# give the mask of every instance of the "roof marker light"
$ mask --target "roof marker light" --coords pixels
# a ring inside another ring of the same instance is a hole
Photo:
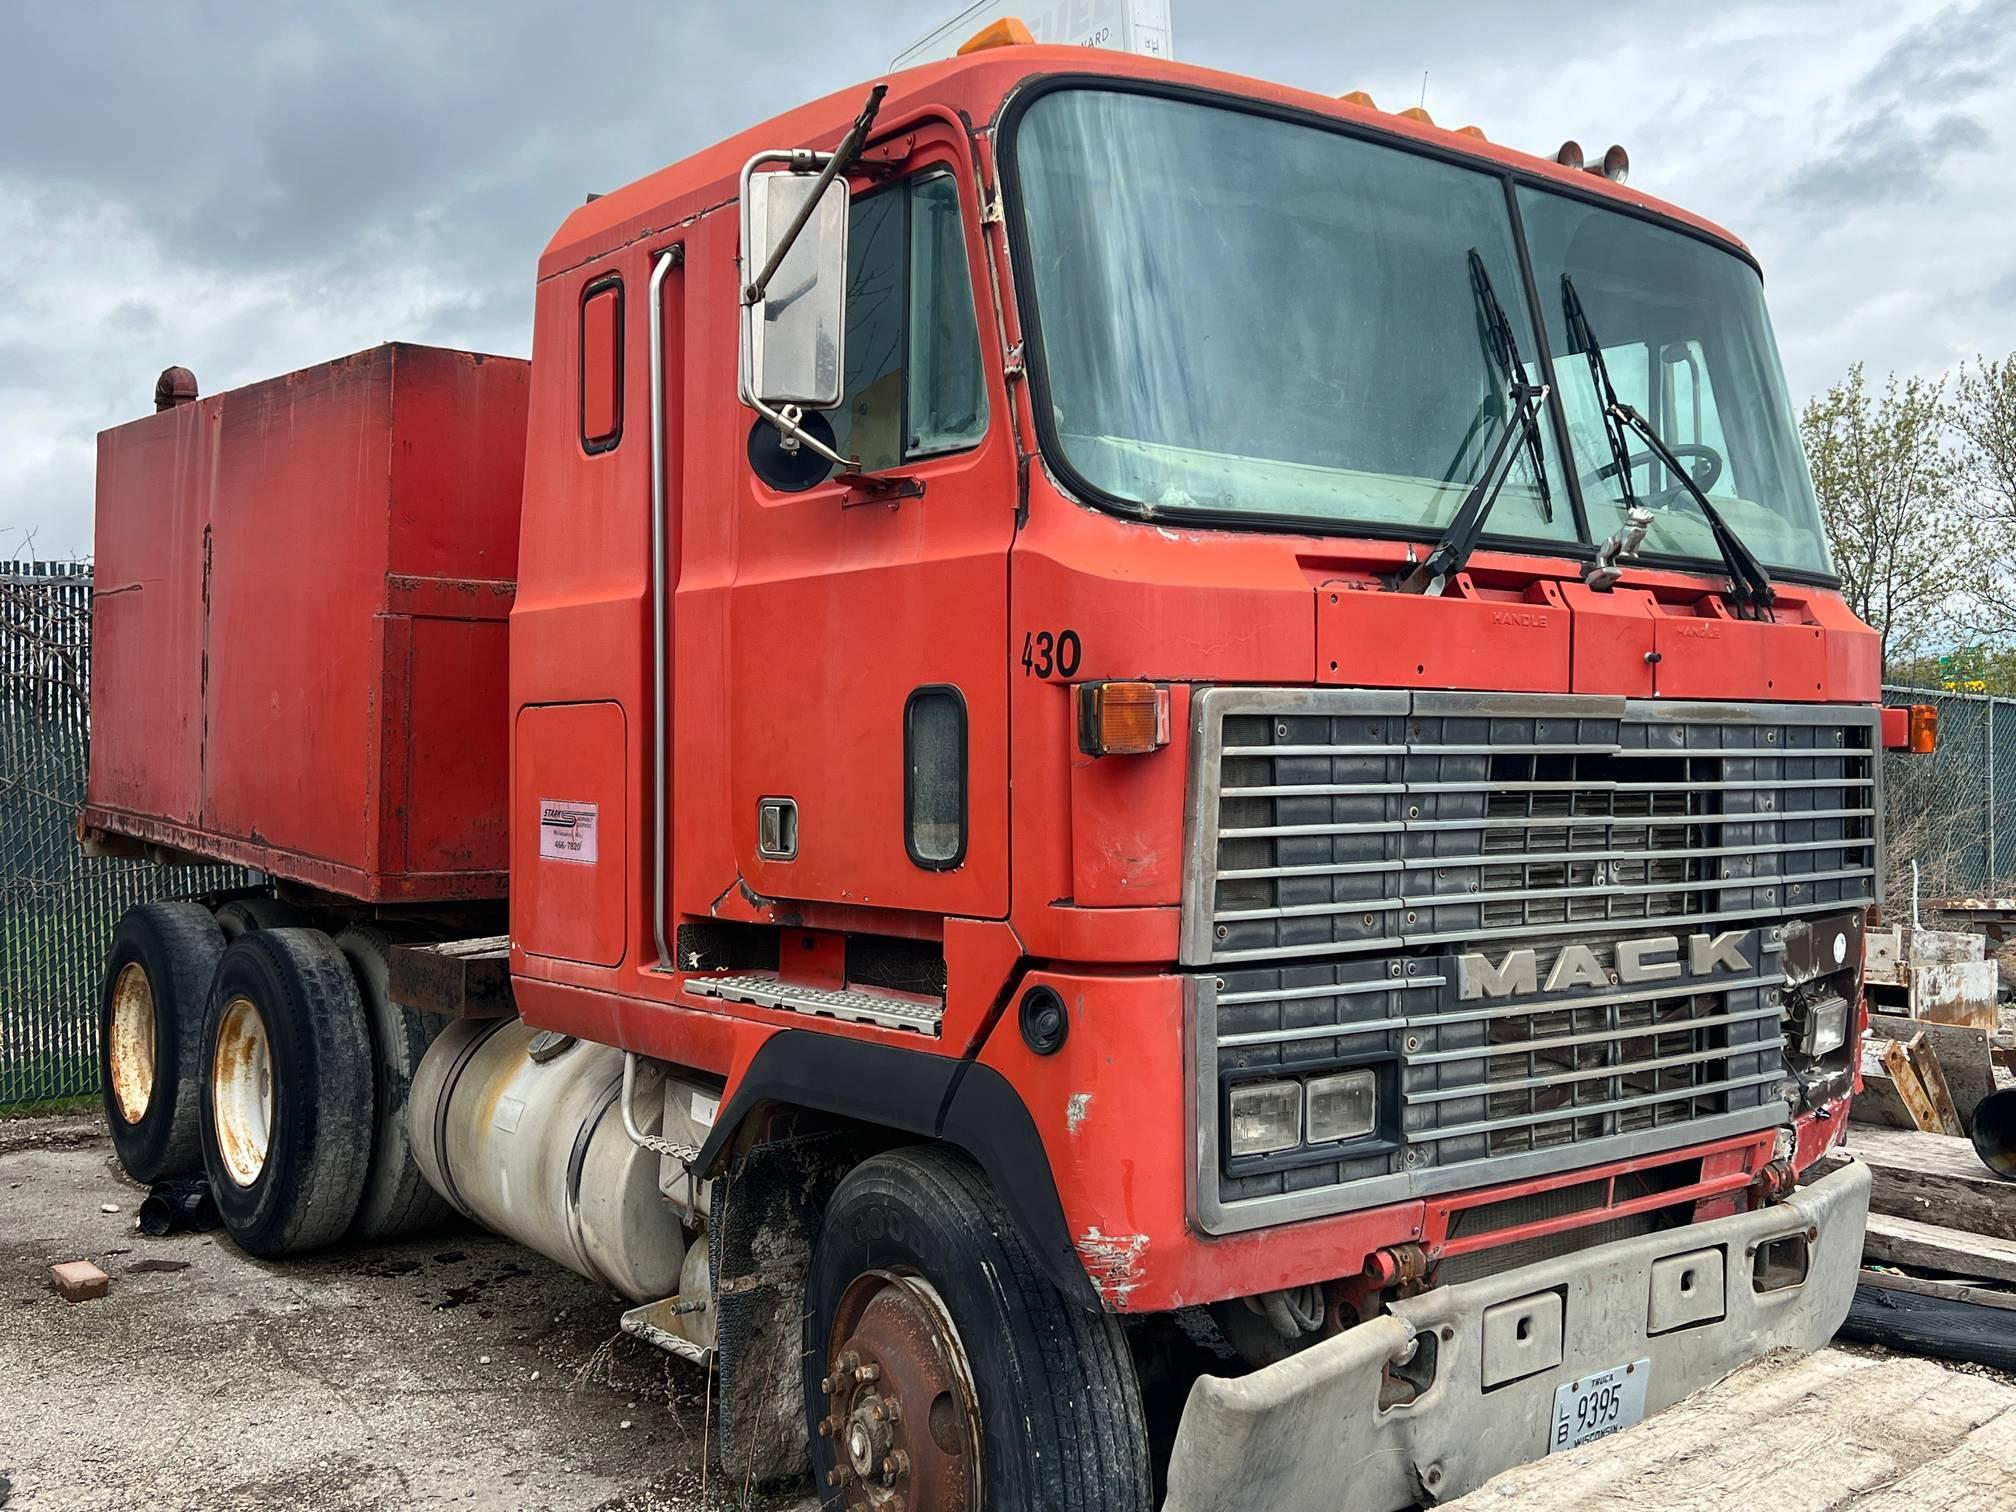
[[[1360,106],[1368,109],[1377,110],[1376,101],[1364,90],[1354,90],[1339,97],[1342,102]]]
[[[1030,29],[1020,18],[1010,16],[998,19],[977,32],[958,47],[957,54],[963,56],[976,52],[1000,47],[1033,45],[1034,39]]]
[[[1405,108],[1398,114],[1403,118],[1410,119],[1429,126],[1436,125],[1432,117],[1422,106]]]

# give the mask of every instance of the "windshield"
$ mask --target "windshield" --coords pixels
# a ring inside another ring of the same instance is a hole
[[[1348,524],[1438,534],[1456,512],[1512,416],[1512,378],[1569,386],[1577,472],[1588,476],[1611,460],[1583,357],[1569,354],[1560,314],[1560,274],[1570,270],[1605,347],[1652,340],[1687,382],[1660,405],[1611,369],[1623,399],[1638,403],[1708,487],[1704,447],[1730,449],[1710,492],[1731,499],[1728,522],[1769,562],[1825,572],[1827,565],[1754,272],[1734,256],[1659,227],[1557,195],[1521,193],[1529,218],[1548,210],[1547,266],[1529,228],[1553,370],[1545,368],[1503,176],[1317,127],[1150,94],[1070,89],[1041,94],[1022,115],[1013,147],[1034,311],[1040,388],[1065,480],[1121,507],[1331,530]],[[1521,445],[1490,516],[1490,535],[1550,543],[1579,539],[1554,422],[1539,427],[1552,498],[1538,486],[1528,446]],[[1632,480],[1657,513],[1648,549],[1717,558],[1698,511],[1684,496],[1668,502],[1648,463]],[[1616,482],[1592,477],[1584,484],[1598,540],[1617,528]],[[1498,309],[1520,359],[1515,367],[1492,331]],[[1595,237],[1556,209],[1607,227]]]
[[[1522,187],[1517,196],[1554,356],[1552,380],[1565,413],[1593,533],[1605,537],[1620,526],[1624,501],[1588,360],[1568,336],[1564,277],[1570,278],[1619,399],[1643,414],[1748,548],[1766,563],[1814,572],[1831,571],[1758,276],[1742,261],[1691,236],[1553,193]],[[1666,468],[1636,437],[1630,437],[1631,489],[1655,513],[1643,550],[1696,557],[1718,555],[1707,522]]]
[[[1510,378],[1495,353],[1486,304],[1471,275],[1473,250],[1527,360],[1538,356],[1502,185],[1497,178],[1292,123],[1144,95],[1071,90],[1039,97],[1022,120],[1016,147],[1051,420],[1068,467],[1099,492],[1155,509],[1436,528],[1448,523],[1512,414]],[[1576,528],[1565,495],[1544,507],[1523,447],[1491,516],[1495,533],[1572,540]],[[1544,437],[1549,473],[1562,476],[1551,433]]]

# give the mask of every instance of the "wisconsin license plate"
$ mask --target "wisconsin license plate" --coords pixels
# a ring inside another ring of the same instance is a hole
[[[1558,1388],[1554,1400],[1554,1420],[1548,1446],[1549,1453],[1570,1449],[1617,1432],[1643,1420],[1649,1374],[1649,1358],[1577,1379]]]

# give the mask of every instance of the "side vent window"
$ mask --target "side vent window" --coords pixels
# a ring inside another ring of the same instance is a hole
[[[907,700],[904,717],[905,799],[906,850],[916,866],[933,870],[951,869],[963,862],[967,843],[967,710],[958,688],[939,685],[917,688]]]
[[[582,297],[580,327],[580,430],[583,449],[591,454],[612,450],[620,441],[623,418],[623,287],[620,277],[611,275],[588,285]]]

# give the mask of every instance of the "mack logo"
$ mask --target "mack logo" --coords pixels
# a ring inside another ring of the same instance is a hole
[[[1459,998],[1505,997],[1586,987],[1599,988],[1611,986],[1613,979],[1591,947],[1577,943],[1564,946],[1543,983],[1539,978],[1537,950],[1530,948],[1515,949],[1496,962],[1481,953],[1465,953],[1456,958]],[[1618,942],[1615,946],[1616,983],[1624,984],[1681,978],[1683,945],[1679,936],[1664,935]],[[1721,968],[1744,973],[1753,967],[1740,948],[1743,932],[1731,931],[1715,935],[1697,934],[1686,937],[1684,954],[1688,976],[1706,976]]]

